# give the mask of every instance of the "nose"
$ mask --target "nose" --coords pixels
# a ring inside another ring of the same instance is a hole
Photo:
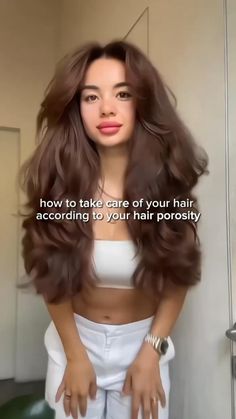
[[[101,101],[100,110],[101,115],[105,115],[112,114],[114,115],[116,113],[115,106],[112,100],[106,99],[106,100],[104,99]]]

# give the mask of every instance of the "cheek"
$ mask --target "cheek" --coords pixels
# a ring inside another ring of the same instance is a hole
[[[122,111],[125,120],[130,123],[134,123],[135,119],[136,112],[135,109],[134,105],[131,103],[127,103],[127,105]]]
[[[134,126],[135,122],[136,116],[135,110],[132,108],[128,109],[127,108],[127,112],[124,115],[124,117],[129,126]]]
[[[80,110],[81,114],[81,117],[84,127],[88,132],[89,129],[89,131],[93,130],[94,125],[95,121],[94,111],[93,113],[92,109],[85,109],[82,105]]]

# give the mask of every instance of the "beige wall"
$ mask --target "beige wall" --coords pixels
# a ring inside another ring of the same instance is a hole
[[[99,40],[101,42],[105,42],[112,37],[112,38],[126,35],[129,30],[142,13],[149,2],[144,0],[139,0],[117,1],[113,0],[109,1],[103,0],[68,0],[70,1],[61,0],[61,27],[58,53],[62,55],[70,49],[87,41]],[[133,11],[133,13],[126,13],[126,9]]]
[[[38,1],[24,0],[2,0],[0,3],[0,74],[0,126],[15,127],[21,129],[21,157],[22,162],[34,144],[35,116],[38,110],[44,88],[46,84],[51,76],[55,63],[56,51],[58,39],[58,15],[59,9],[57,0],[42,0]]]

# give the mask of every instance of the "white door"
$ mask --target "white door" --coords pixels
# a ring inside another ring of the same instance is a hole
[[[236,4],[234,0],[228,0],[226,3],[226,24],[226,37],[227,55],[226,59],[227,69],[227,96],[226,94],[227,111],[226,115],[227,119],[227,144],[228,178],[228,194],[229,202],[228,211],[229,229],[230,233],[229,238],[229,260],[230,274],[229,293],[230,315],[230,320],[231,326],[228,331],[227,335],[231,340],[231,346],[232,378],[232,397],[234,401],[232,405],[232,411],[234,414],[234,418],[236,418],[236,120],[235,116],[236,106]]]
[[[20,132],[18,129],[0,128],[0,248],[0,305],[1,309],[0,324],[0,380],[5,379],[13,378],[17,381],[28,381],[42,379],[45,377],[46,369],[46,353],[43,343],[43,335],[48,323],[48,314],[43,302],[32,293],[27,293],[17,290],[16,286],[19,278],[19,265],[18,261],[20,252],[19,243],[20,220],[16,215],[19,203],[19,191],[17,179],[20,162]]]
[[[18,130],[4,129],[0,127],[0,166],[1,170],[0,179],[0,275],[0,305],[1,309],[0,324],[0,379],[14,378],[15,364],[16,316],[16,288],[18,264],[18,248],[17,244],[18,234],[18,221],[15,215],[17,211],[18,197],[16,183],[16,175],[19,165],[19,134]]]

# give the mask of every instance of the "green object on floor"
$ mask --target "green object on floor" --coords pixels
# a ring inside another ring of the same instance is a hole
[[[42,399],[41,397],[31,394],[27,395],[19,396],[15,398],[10,400],[1,406],[0,407],[0,419],[55,419],[55,410],[51,409],[46,400]]]

